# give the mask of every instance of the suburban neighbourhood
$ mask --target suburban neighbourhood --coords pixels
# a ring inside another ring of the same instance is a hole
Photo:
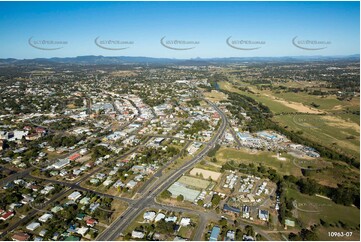
[[[360,241],[360,2],[296,2],[203,1],[197,2],[138,1],[41,2],[0,2],[0,170],[0,241]]]

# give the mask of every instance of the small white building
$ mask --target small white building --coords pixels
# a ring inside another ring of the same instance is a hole
[[[173,216],[165,218],[165,221],[168,222],[174,222],[174,224],[177,220],[177,217],[176,216]]]
[[[155,218],[155,222],[161,221],[160,220],[165,218],[165,214],[161,213],[158,213],[156,217]]]
[[[191,219],[189,218],[182,218],[180,222],[181,227],[182,226],[186,226],[190,225],[191,221]]]
[[[46,213],[42,215],[38,220],[41,222],[45,223],[50,219],[54,216],[53,215],[49,213]]]
[[[80,192],[76,191],[74,192],[68,196],[68,199],[74,201],[75,201],[81,197],[82,195]]]
[[[152,211],[148,211],[150,212],[145,212],[143,216],[144,220],[151,221],[153,221],[155,219],[156,215],[156,213]]]
[[[76,233],[77,233],[83,236],[88,232],[89,228],[85,227],[80,227],[82,228],[78,228],[76,229]]]
[[[39,226],[40,228],[40,223],[36,222],[33,222],[29,224],[26,226],[27,231],[28,230],[33,231],[37,229]]]
[[[131,237],[134,238],[140,239],[144,238],[145,234],[143,232],[139,231],[132,231],[132,233]]]

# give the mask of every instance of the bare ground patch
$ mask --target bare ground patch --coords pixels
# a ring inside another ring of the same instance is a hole
[[[344,120],[340,118],[333,116],[322,116],[322,119],[326,120],[328,125],[335,127],[348,129],[352,129],[359,133],[360,131],[360,127],[358,124],[351,122],[347,122]]]
[[[265,94],[264,95],[290,108],[294,109],[298,112],[307,113],[318,114],[325,113],[315,108],[312,108],[305,105],[301,103],[295,102],[287,101],[283,99],[277,98],[271,95]]]
[[[195,176],[197,176],[197,174],[202,174],[202,176],[206,179],[208,179],[210,177],[213,181],[217,181],[221,175],[221,173],[207,170],[198,168],[194,168],[190,171],[190,175]]]
[[[228,96],[225,94],[221,92],[214,90],[210,91],[212,92],[206,92],[204,93],[205,97],[211,101],[213,101],[217,102],[218,101],[227,100]]]

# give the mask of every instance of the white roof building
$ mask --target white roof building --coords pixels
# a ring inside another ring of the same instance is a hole
[[[54,189],[54,187],[49,185],[47,186],[45,186],[44,189],[43,188],[40,192],[41,194],[45,194],[45,195],[49,193],[50,191]]]
[[[126,185],[126,187],[130,188],[128,189],[133,189],[137,184],[137,182],[133,180],[130,180]]]
[[[40,228],[40,223],[36,222],[33,222],[29,224],[26,226],[27,231],[28,230],[33,231],[37,229],[39,226]]]
[[[53,215],[49,213],[46,213],[42,215],[38,220],[41,222],[45,223],[46,222],[53,217]]]
[[[46,234],[48,230],[43,229],[43,231],[42,229],[39,233],[39,236],[44,237]]]
[[[168,222],[176,222],[177,221],[177,217],[175,216],[171,216],[173,217],[169,217],[165,218],[165,221]]]
[[[165,214],[161,213],[158,213],[156,217],[155,218],[155,222],[161,221],[160,220],[165,218]]]
[[[152,211],[148,212],[145,212],[143,216],[144,219],[149,221],[153,221],[155,219],[156,215],[156,213]]]
[[[182,226],[186,226],[190,225],[191,219],[189,218],[182,218],[180,222],[181,227]]]
[[[232,241],[235,240],[235,232],[231,230],[227,231],[226,237],[227,239]]]
[[[61,169],[66,166],[70,164],[70,160],[67,158],[63,159],[59,159],[59,161],[53,164],[52,167],[56,169]]]
[[[74,192],[68,196],[68,199],[75,201],[81,197],[82,195],[80,192],[76,191]]]
[[[139,231],[132,231],[132,235],[131,236],[132,238],[136,238],[140,239],[144,238],[145,234],[143,232]]]
[[[76,229],[76,233],[77,233],[83,236],[88,232],[89,228],[85,227],[80,227],[82,228],[78,228]]]

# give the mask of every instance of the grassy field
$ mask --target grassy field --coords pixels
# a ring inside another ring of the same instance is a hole
[[[219,82],[219,85],[221,89],[237,93],[248,96],[254,99],[259,102],[263,103],[264,105],[268,106],[273,113],[290,112],[295,112],[298,110],[288,107],[281,103],[276,101],[269,97],[262,95],[253,94],[248,92],[242,91],[237,88],[231,84],[227,82]]]
[[[204,96],[209,100],[213,102],[218,102],[223,100],[227,100],[227,95],[226,95],[223,93],[219,91],[213,90],[210,92],[204,92]]]
[[[261,85],[253,85],[239,80],[231,75],[227,75],[229,79],[235,82],[239,86],[246,87],[256,93],[258,93],[262,96],[272,97],[272,99],[281,99],[292,102],[299,103],[306,105],[306,106],[314,108],[310,103],[314,103],[319,105],[318,109],[322,111],[331,111],[331,112],[349,109],[352,110],[359,110],[360,104],[360,97],[353,97],[351,101],[342,101],[338,100],[336,95],[322,96],[314,95],[310,95],[306,93],[302,92],[295,93],[291,92],[279,92],[268,90],[258,90],[256,86],[263,86]],[[275,83],[271,84],[275,87],[280,85],[285,86],[291,88],[303,88],[308,87],[309,90],[315,89],[318,90],[323,90],[323,87],[317,87],[317,85],[328,84],[322,81],[316,82],[304,82],[290,81],[288,82]],[[226,85],[224,82],[222,87],[229,88],[229,83]],[[251,96],[253,95],[250,93],[243,92],[243,94]],[[325,89],[326,92],[332,89]],[[252,97],[257,98],[257,94]],[[259,101],[263,101],[260,98]]]
[[[184,184],[188,186],[200,189],[205,189],[209,186],[211,182],[206,180],[201,179],[188,176],[183,176],[177,181]]]
[[[337,114],[336,116],[342,119],[343,119],[348,122],[353,122],[359,125],[360,125],[360,116],[355,115],[351,114]]]
[[[248,86],[249,89],[260,94],[254,94],[240,90],[228,82],[220,82],[219,84],[222,89],[245,95],[253,98],[269,107],[273,113],[292,112],[296,112],[311,113],[315,114],[320,113],[330,113],[327,115],[280,115],[272,118],[282,126],[287,126],[290,130],[303,132],[303,136],[332,149],[337,149],[341,152],[352,155],[358,158],[360,157],[360,141],[359,137],[360,133],[360,125],[359,116],[351,114],[336,113],[348,109],[353,110],[359,110],[359,104],[360,98],[356,97],[349,101],[340,101],[334,96],[330,96],[323,98],[319,96],[311,95],[304,93],[274,93],[269,90],[261,91],[256,89],[255,86]],[[317,109],[311,106],[312,101],[321,106]],[[332,115],[331,112],[337,112]]]
[[[257,164],[262,164],[269,167],[276,169],[280,174],[286,175],[290,175],[301,176],[302,174],[300,169],[291,162],[292,157],[286,154],[281,156],[286,158],[286,160],[280,160],[276,158],[276,153],[263,151],[254,151],[251,153],[248,149],[244,149],[225,148],[221,147],[216,154],[217,164],[222,165],[231,160],[241,163],[248,164],[252,163]]]
[[[358,98],[354,98],[350,101],[341,101],[337,99],[336,95],[335,95],[324,97],[313,95],[309,95],[306,93],[295,93],[291,92],[281,93],[273,93],[269,92],[276,97],[280,98],[294,102],[299,102],[310,106],[312,102],[320,106],[317,108],[324,111],[337,111],[349,108],[352,110],[358,108],[360,99]]]
[[[293,175],[297,177],[303,177],[301,170],[303,168],[312,168],[323,169],[320,171],[313,171],[308,174],[308,177],[315,180],[321,184],[333,187],[337,187],[337,184],[341,182],[352,181],[357,182],[359,179],[359,173],[358,169],[349,166],[342,162],[326,160],[321,158],[317,159],[297,159],[288,154],[284,154],[280,155],[287,160],[281,160],[277,158],[276,153],[265,151],[255,151],[251,152],[246,149],[239,149],[221,147],[216,154],[217,163],[210,162],[203,164],[200,163],[197,167],[208,169],[215,171],[220,171],[221,165],[233,160],[237,163],[249,164],[252,163],[256,165],[260,164],[275,169],[281,175]]]
[[[360,131],[359,125],[352,122],[348,122],[338,117],[326,115],[284,115],[273,117],[273,120],[277,122],[283,127],[287,126],[287,130],[300,131],[304,132],[301,136],[330,148],[340,151],[344,153],[359,157],[360,141],[359,137]]]
[[[294,209],[294,213],[303,225],[302,227],[309,226],[313,224],[317,224],[320,222],[320,218],[330,224],[336,224],[340,221],[347,224],[350,228],[346,229],[342,229],[337,227],[322,228],[319,232],[322,238],[326,239],[327,233],[329,231],[336,231],[336,229],[346,232],[347,231],[352,231],[359,226],[360,216],[360,211],[356,207],[339,205],[330,200],[321,197],[305,195],[298,192],[292,189],[288,189],[285,195],[289,198],[295,198],[298,209]],[[332,238],[328,238],[329,241]],[[358,235],[355,233],[356,237]]]

